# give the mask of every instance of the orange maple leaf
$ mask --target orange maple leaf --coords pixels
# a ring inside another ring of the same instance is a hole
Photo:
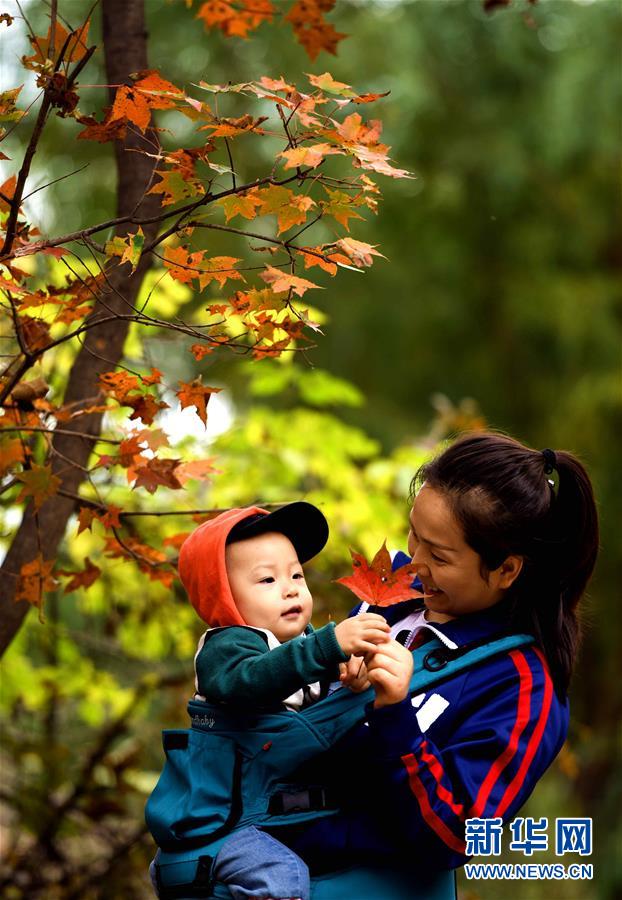
[[[35,559],[21,566],[17,583],[16,593],[14,598],[16,602],[24,601],[38,607],[40,611],[40,620],[43,621],[42,612],[43,592],[54,590],[56,586],[56,581],[51,573],[54,565],[54,560],[44,560],[40,553]]]
[[[24,446],[20,438],[7,438],[0,440],[0,477],[12,469],[15,465],[24,461]]]
[[[82,587],[87,589],[100,577],[101,569],[92,562],[87,556],[85,559],[85,568],[76,572],[60,570],[57,573],[58,575],[71,578],[63,590],[65,594],[72,592]]]
[[[297,224],[302,224],[306,222],[308,210],[317,205],[314,200],[307,196],[294,194],[291,199],[291,202],[281,207],[277,214],[278,228],[278,235]]]
[[[205,459],[195,460],[179,465],[176,471],[176,476],[183,486],[189,479],[204,480],[209,480],[213,474],[220,472],[213,464],[213,458],[207,458]]]
[[[236,258],[225,256],[221,256],[208,259],[203,259],[199,275],[199,282],[202,289],[213,280],[217,281],[222,288],[227,280],[244,280],[243,276],[234,268],[237,263],[241,262],[240,258]]]
[[[271,266],[267,266],[260,276],[264,282],[270,285],[275,293],[285,292],[290,290],[298,296],[302,297],[307,290],[311,288],[317,288],[322,289],[321,286],[302,278],[281,271]]]
[[[180,402],[182,409],[194,406],[198,416],[206,426],[207,414],[206,408],[212,394],[220,392],[221,389],[202,385],[200,376],[189,383],[180,382],[180,390],[176,392]]]
[[[63,58],[66,63],[81,60],[87,51],[86,43],[90,22],[89,20],[79,28],[72,32],[67,31],[57,19],[55,23],[54,36],[54,62],[69,37]],[[30,42],[35,52],[31,57],[22,57],[22,63],[25,68],[35,71],[42,71],[48,58],[51,44],[52,30],[50,25],[46,38],[30,36]]]
[[[107,393],[112,394],[122,405],[130,391],[140,390],[138,378],[134,375],[125,371],[111,371],[103,373],[99,376],[99,381],[103,388]]]
[[[4,182],[0,187],[0,211],[9,212],[10,208],[9,203],[5,200],[12,200],[16,188],[17,180],[17,176],[13,175]]]
[[[184,100],[184,92],[179,89],[175,85],[161,77],[157,70],[149,70],[139,73],[138,80],[135,81],[133,87],[144,95],[146,101],[151,108],[156,109],[168,109],[175,108],[178,100]]]
[[[182,283],[188,283],[199,276],[198,267],[203,258],[203,251],[198,251],[194,253],[190,254],[185,248],[181,247],[167,247],[165,251],[164,265],[169,270],[169,274],[176,280]]]
[[[133,86],[121,85],[116,92],[111,112],[110,121],[123,120],[132,122],[143,132],[148,128],[151,114],[149,103],[145,95]]]
[[[190,346],[190,351],[194,356],[197,361],[201,361],[203,357],[210,354],[214,352],[215,347],[207,344],[201,344],[197,343]]]
[[[86,126],[84,130],[79,133],[77,137],[78,140],[94,140],[101,143],[107,142],[113,140],[122,140],[126,137],[127,123],[125,119],[112,119],[112,108],[108,106],[105,110],[105,119],[100,123],[94,118],[90,116],[81,116],[76,119],[79,123]]]
[[[23,482],[24,486],[17,498],[18,502],[28,497],[32,497],[35,509],[38,510],[46,500],[57,494],[61,484],[61,479],[52,474],[51,465],[40,466],[34,463],[31,468],[19,473],[14,477],[19,481]]]
[[[287,93],[292,93],[296,90],[295,86],[285,82],[282,76],[278,79],[272,79],[265,76],[261,76],[260,81],[261,85],[272,91],[284,91]]]
[[[158,486],[165,486],[174,489],[181,489],[182,485],[176,475],[176,471],[180,464],[180,459],[161,459],[155,458],[147,461],[142,465],[132,470],[132,474],[135,476],[134,489],[141,487],[145,487],[150,493],[154,493]]]
[[[286,158],[284,169],[292,169],[304,165],[314,168],[318,166],[327,155],[343,155],[343,150],[326,143],[320,143],[304,147],[298,147],[283,151],[277,155]]]
[[[339,579],[337,583],[343,584],[360,599],[376,606],[388,606],[406,599],[424,596],[422,592],[412,588],[412,582],[416,573],[416,567],[411,563],[392,571],[391,559],[385,541],[370,565],[362,555],[350,550],[353,562],[353,574]]]
[[[265,130],[259,127],[268,118],[264,116],[254,119],[251,115],[247,114],[239,118],[222,118],[217,120],[217,124],[210,124],[200,127],[199,131],[212,129],[211,138],[226,137],[235,137],[241,134],[252,132],[258,134],[266,134]]]
[[[257,216],[256,207],[260,205],[262,201],[258,198],[256,187],[250,190],[240,194],[234,194],[217,201],[223,208],[225,212],[225,218],[227,222],[235,216],[240,215],[249,220],[253,219]]]
[[[351,262],[350,258],[342,254],[324,250],[324,246],[315,246],[317,247],[301,248],[298,251],[303,257],[306,269],[317,266],[326,271],[332,276],[336,275],[338,264],[350,266]],[[313,253],[308,251],[314,251]]]

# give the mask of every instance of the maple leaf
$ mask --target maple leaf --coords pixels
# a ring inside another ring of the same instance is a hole
[[[124,371],[115,372],[115,371],[100,373],[99,381],[105,391],[113,395],[122,405],[129,392],[140,388],[139,382],[137,376]]]
[[[199,417],[206,426],[207,414],[206,408],[212,394],[220,392],[221,388],[208,387],[201,384],[200,376],[189,383],[180,382],[180,390],[176,392],[180,402],[182,409],[194,406]]]
[[[234,269],[235,264],[240,262],[240,259],[226,256],[203,259],[199,275],[199,282],[202,289],[213,280],[217,281],[222,288],[227,280],[244,280],[243,275]]]
[[[167,247],[164,256],[164,265],[169,270],[169,274],[176,280],[182,283],[189,283],[199,275],[198,266],[203,258],[203,251],[198,251],[194,253],[190,254],[185,248],[181,247]]]
[[[34,352],[42,349],[50,342],[50,329],[46,322],[42,320],[29,317],[19,317],[19,323],[22,339],[29,351]]]
[[[105,252],[107,256],[121,256],[120,263],[130,262],[131,272],[135,271],[139,261],[144,244],[144,233],[139,225],[137,232],[124,238],[119,236],[116,236],[105,244]]]
[[[134,89],[138,90],[144,95],[149,106],[154,109],[170,109],[177,107],[177,101],[184,99],[184,93],[172,83],[167,81],[161,77],[157,70],[148,70],[137,74],[138,78],[133,85]]]
[[[277,214],[278,228],[278,235],[297,224],[303,224],[306,222],[308,210],[317,205],[311,197],[293,194],[290,202],[284,205],[279,209]]]
[[[334,80],[330,73],[326,72],[318,76],[312,74],[306,73],[309,80],[312,85],[327,93],[333,94],[349,98],[355,97],[357,93],[352,90],[350,85]]]
[[[413,178],[416,177],[406,170],[393,167],[387,157],[388,148],[384,145],[378,145],[374,147],[369,147],[361,145],[357,145],[352,151],[360,167],[367,170],[371,170],[396,178]]]
[[[341,33],[336,31],[332,24],[325,22],[321,22],[302,28],[295,29],[296,35],[300,43],[307,52],[311,60],[314,61],[322,49],[336,56],[338,43],[347,37],[346,33]]]
[[[88,21],[76,31],[68,32],[57,19],[55,24],[53,45],[55,49],[54,62],[68,39],[63,58],[65,62],[80,61],[87,51],[86,43],[90,22]],[[30,36],[30,42],[35,52],[31,57],[22,56],[22,63],[24,67],[33,71],[43,71],[50,54],[50,47],[52,43],[52,26],[48,30],[47,37],[36,36]]]
[[[4,476],[4,474],[14,468],[16,464],[24,462],[24,447],[20,438],[3,438],[0,441],[0,477]]]
[[[369,93],[357,96],[352,98],[352,102],[356,104],[365,104],[370,103],[387,96],[390,94],[390,91],[379,93]]]
[[[199,131],[213,129],[210,138],[225,137],[235,137],[241,134],[252,132],[258,134],[266,134],[265,130],[259,127],[268,118],[264,116],[254,119],[251,115],[247,114],[239,118],[222,118],[218,120],[218,124],[210,124],[200,127]]]
[[[317,266],[326,271],[332,276],[336,274],[338,265],[350,267],[350,258],[341,254],[324,250],[324,246],[315,246],[317,247],[301,248],[297,250],[303,257],[306,269]]]
[[[149,386],[161,383],[162,375],[163,373],[158,369],[152,366],[150,375],[142,375],[141,377],[142,383]]]
[[[54,560],[44,560],[40,553],[35,559],[21,566],[18,578],[16,592],[14,598],[16,602],[24,601],[38,607],[40,611],[40,620],[43,621],[41,610],[44,591],[55,590],[56,582],[51,573],[54,565]]]
[[[387,258],[373,247],[375,246],[350,238],[344,238],[336,241],[336,246],[346,254],[358,268],[368,267],[373,264],[372,256]]]
[[[92,117],[88,116],[80,116],[76,118],[78,122],[86,126],[84,130],[78,134],[77,140],[94,140],[101,143],[107,142],[113,140],[124,140],[127,130],[127,123],[124,118],[112,118],[112,108],[108,106],[105,110],[105,119],[100,123]]]
[[[0,210],[8,213],[11,208],[7,200],[12,200],[16,188],[17,180],[17,176],[13,175],[4,182],[0,187]]]
[[[170,406],[163,401],[159,401],[149,394],[127,395],[123,401],[123,405],[130,406],[133,410],[129,417],[132,420],[139,418],[146,425],[152,424],[155,417],[159,411]]]
[[[285,170],[291,169],[306,165],[313,169],[319,165],[327,155],[341,155],[344,151],[326,143],[320,143],[305,147],[298,147],[283,151],[277,155],[286,158]]]
[[[17,499],[18,502],[30,496],[33,498],[34,506],[37,511],[44,502],[56,494],[61,484],[61,479],[52,474],[52,470],[50,465],[40,466],[34,463],[31,468],[20,473],[15,476],[17,480],[21,481],[24,485]]]
[[[110,116],[110,121],[121,120],[132,122],[144,133],[149,124],[151,115],[149,103],[144,94],[132,87],[125,85],[121,85],[116,92]]]
[[[18,121],[26,114],[26,110],[17,110],[15,104],[17,99],[24,85],[22,85],[14,89],[0,92],[0,121]],[[3,158],[8,159],[8,157]]]
[[[263,86],[272,91],[284,91],[287,93],[292,93],[296,90],[294,86],[284,81],[282,76],[278,79],[272,79],[262,75],[260,82]]]
[[[332,216],[349,231],[349,219],[353,218],[362,219],[363,217],[353,209],[354,203],[354,198],[348,194],[342,191],[335,191],[328,188],[325,188],[329,196],[329,201],[319,201],[324,214]]]
[[[157,169],[155,173],[161,179],[151,187],[147,193],[163,194],[165,198],[161,201],[163,206],[170,205],[185,199],[191,199],[205,194],[205,188],[198,180],[184,177],[188,173],[183,170],[175,169],[170,171]]]
[[[307,290],[311,288],[321,288],[320,286],[305,279],[281,271],[271,266],[267,266],[265,270],[259,274],[263,281],[272,286],[272,290],[276,293],[292,290],[298,296],[302,297]]]
[[[226,223],[235,216],[240,215],[249,220],[253,219],[257,216],[256,208],[261,202],[257,195],[257,191],[255,188],[240,194],[233,194],[216,202],[224,208]]]
[[[197,343],[190,346],[190,351],[194,356],[197,361],[201,361],[205,356],[210,354],[214,352],[215,348],[214,346],[206,344],[201,344]]]
[[[331,24],[326,21],[324,13],[330,11],[334,6],[334,0],[298,0],[294,4],[285,18],[291,23],[295,34],[299,42],[303,46],[310,58],[314,60],[322,49],[336,56],[336,49],[339,42],[344,39],[347,35],[337,32]]]
[[[109,529],[120,528],[121,526],[120,518],[121,508],[110,504],[104,512],[97,511],[96,514],[97,519],[102,523],[105,529]]]
[[[377,145],[382,130],[382,123],[378,120],[372,120],[367,124],[363,122],[361,117],[358,113],[354,113],[344,119],[344,121],[336,126],[337,135],[343,140],[350,143],[371,144]]]
[[[145,462],[145,464],[133,469],[132,473],[135,477],[134,488],[145,487],[150,493],[154,493],[159,486],[164,486],[174,489],[181,489],[182,485],[176,476],[176,470],[180,465],[180,459],[159,459],[155,458]]]
[[[189,479],[202,480],[207,480],[220,471],[213,465],[213,458],[205,458],[207,459],[195,460],[187,463],[183,463],[179,465],[175,473],[178,480],[183,486]]]
[[[162,544],[164,546],[170,546],[176,549],[180,549],[182,545],[187,539],[191,532],[183,532],[174,534],[163,539]]]
[[[249,31],[254,30],[264,21],[272,21],[274,13],[274,6],[271,0],[231,0],[206,0],[200,8],[197,14],[197,18],[201,18],[208,30],[213,27],[219,28],[227,36],[246,38]]]
[[[79,571],[74,572],[62,570],[57,571],[58,575],[71,578],[63,590],[65,594],[72,592],[82,587],[88,589],[99,577],[101,573],[101,569],[90,561],[89,557],[85,557],[85,568]]]
[[[77,534],[79,535],[82,531],[87,530],[92,531],[92,524],[95,517],[95,510],[91,507],[80,507],[78,518],[78,527]]]
[[[415,590],[411,585],[416,573],[416,568],[412,563],[392,571],[391,557],[387,549],[386,540],[369,565],[364,556],[350,549],[353,562],[353,574],[339,579],[337,583],[343,584],[360,599],[376,606],[388,606],[409,598],[424,596],[422,592]]]

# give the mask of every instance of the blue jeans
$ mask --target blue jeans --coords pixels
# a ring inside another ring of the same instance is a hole
[[[310,878],[308,868],[301,858],[281,842],[252,825],[232,834],[221,848],[215,859],[212,873],[215,880],[226,885],[234,900],[306,900],[310,900]],[[156,883],[155,866],[156,860],[152,860],[149,870],[149,874],[155,894],[159,896]]]
[[[216,856],[213,873],[216,880],[225,883],[235,900],[289,900],[293,898],[310,899],[310,878],[307,866],[292,850],[268,834],[251,825],[230,836]]]

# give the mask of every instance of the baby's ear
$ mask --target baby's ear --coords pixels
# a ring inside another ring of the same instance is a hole
[[[514,582],[521,572],[523,565],[523,557],[516,555],[509,555],[504,561],[499,568],[499,587],[503,589],[508,589]]]

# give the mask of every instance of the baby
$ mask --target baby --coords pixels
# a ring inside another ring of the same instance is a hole
[[[203,524],[192,533],[180,549],[179,575],[198,614],[212,626],[201,638],[195,659],[197,699],[234,705],[242,713],[248,711],[250,720],[255,710],[298,709],[326,694],[330,682],[338,678],[356,687],[356,676],[346,671],[349,658],[375,652],[376,646],[389,640],[389,627],[382,616],[366,612],[336,624],[332,622],[316,630],[310,625],[313,603],[301,565],[318,554],[328,540],[328,525],[321,511],[307,502],[295,502],[269,513],[259,508],[233,509]],[[307,866],[296,854],[266,833],[252,826],[233,833],[217,855],[212,873],[215,880],[225,883],[236,900],[259,897],[308,899],[310,890]]]

